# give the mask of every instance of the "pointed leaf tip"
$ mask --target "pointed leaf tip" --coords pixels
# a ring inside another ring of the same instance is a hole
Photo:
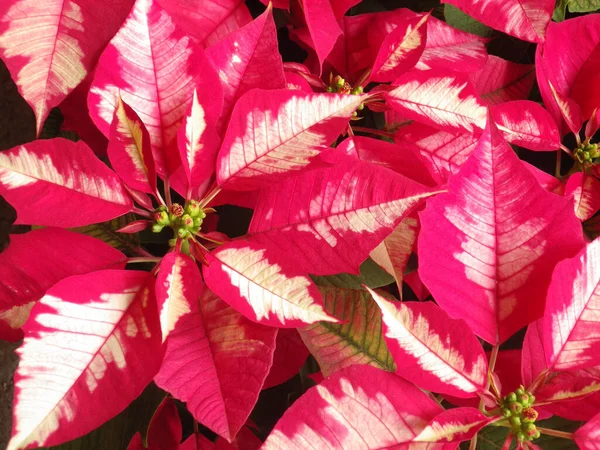
[[[338,322],[337,318],[331,316],[324,311],[322,298],[314,284],[306,274],[296,268],[293,264],[266,254],[266,249],[250,241],[238,241],[226,244],[208,255],[209,266],[203,266],[203,272],[207,285],[225,301],[245,316],[251,320],[273,326],[292,328],[313,323],[319,321]]]
[[[196,420],[231,442],[246,421],[255,404],[273,361],[277,328],[257,324],[245,318],[205,287],[201,294],[191,306],[191,312],[183,316],[167,338],[167,349],[161,368],[155,379],[156,384],[187,404],[188,409]]]
[[[397,373],[407,379],[426,389],[459,397],[471,397],[486,390],[487,362],[483,349],[476,338],[465,325],[463,320],[451,319],[436,305],[430,302],[421,303],[413,302],[403,303],[386,300],[372,289],[367,289],[382,310],[385,337],[387,344],[398,365]]]
[[[117,93],[117,106],[115,110],[110,128],[110,138],[107,151],[113,169],[130,188],[147,193],[155,193],[157,184],[155,165],[151,149],[150,139],[147,129],[136,112],[122,100],[121,96]]]
[[[119,178],[92,151],[83,141],[74,142],[60,137],[48,140],[37,140],[0,153],[0,193],[17,211],[17,224],[29,224],[69,228],[106,221],[125,214],[133,208],[132,199]]]
[[[410,179],[385,168],[344,156],[333,166],[306,172],[277,185],[261,191],[249,231],[252,241],[262,243],[269,253],[282,258],[293,251],[294,257],[290,263],[307,273],[326,275],[338,273],[358,273],[359,267],[373,249],[408,215],[427,198],[438,193]],[[365,193],[357,197],[356,192]]]
[[[39,136],[45,121],[52,108],[58,106],[85,78],[93,69],[99,53],[106,45],[121,25],[133,4],[133,0],[121,0],[109,2],[100,2],[93,0],[70,1],[64,0],[52,0],[41,3],[34,0],[12,0],[3,2],[0,6],[0,56],[10,72],[21,94],[34,111],[36,122],[36,135]]]
[[[342,450],[358,446],[365,449],[376,449],[402,447],[412,447],[416,437],[431,420],[443,409],[413,385],[394,374],[364,365],[354,365],[337,372],[310,389],[290,407],[279,421],[261,448],[266,450],[303,448],[308,441],[315,447]]]
[[[552,270],[557,262],[576,253],[584,245],[581,229],[570,202],[544,190],[506,142],[491,120],[471,156],[449,183],[449,192],[429,200],[425,209],[420,214],[422,229],[418,244],[421,278],[436,300],[451,316],[464,318],[478,336],[493,344],[501,343],[520,328],[538,318],[545,302],[545,287],[549,284]]]
[[[8,449],[14,450],[36,446],[54,446],[81,436],[93,430],[120,412],[139,395],[158,370],[163,355],[158,318],[153,296],[153,287],[147,272],[114,270],[103,270],[88,274],[69,277],[54,285],[33,309],[30,319],[24,327],[26,338],[19,349],[20,361],[15,377],[14,426]]]
[[[562,261],[556,265],[548,291],[543,324],[544,346],[546,353],[548,368],[559,371],[600,365],[600,337],[597,312],[600,295],[600,239],[596,239],[583,248],[576,256]]]

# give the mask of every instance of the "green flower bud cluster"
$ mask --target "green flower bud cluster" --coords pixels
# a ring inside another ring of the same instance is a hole
[[[521,442],[528,441],[539,438],[540,434],[535,425],[538,415],[538,413],[532,406],[535,401],[535,397],[521,386],[518,389],[504,397],[500,406],[503,417],[505,417],[511,426],[513,435]]]
[[[358,86],[354,88],[339,75],[334,77],[330,85],[325,90],[330,93],[335,93],[355,95],[361,95],[363,92],[363,86]],[[364,109],[364,104],[361,103],[357,109],[360,111]],[[355,110],[352,117],[356,117],[358,114]]]
[[[169,208],[163,205],[159,206],[153,214],[154,222],[152,226],[152,231],[158,233],[162,231],[164,227],[169,227],[173,229],[175,233],[175,238],[169,241],[170,244],[175,245],[177,239],[186,239],[199,232],[206,214],[202,209],[198,201],[194,200],[189,200],[184,207],[176,203]]]
[[[600,149],[598,148],[598,144],[582,143],[574,152],[575,156],[580,163],[590,163],[595,164],[600,162]]]

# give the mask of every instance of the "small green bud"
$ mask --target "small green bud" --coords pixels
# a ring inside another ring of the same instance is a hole
[[[513,414],[517,414],[517,415],[521,413],[523,409],[523,406],[520,404],[516,402],[510,404],[510,409]]]
[[[357,117],[358,115],[358,114],[355,110],[352,115],[352,117]]]
[[[527,423],[522,429],[525,434],[530,438],[532,438],[538,431],[535,425],[531,423]]]
[[[183,228],[179,228],[177,231],[177,237],[181,239],[184,239],[190,236],[190,232],[187,230]]]
[[[163,230],[164,226],[156,223],[152,225],[152,232],[156,233],[160,233]]]
[[[173,238],[169,240],[168,243],[170,247],[175,247],[177,243],[177,239],[175,238]]]
[[[530,438],[533,439],[537,439],[539,438],[541,434],[539,430],[536,430],[535,434]]]
[[[180,219],[182,225],[185,229],[189,229],[193,227],[194,225],[194,219],[188,214],[184,214]]]
[[[523,441],[527,440],[527,438],[525,434],[521,432],[517,432],[515,435],[515,436],[519,442],[523,442]]]
[[[174,203],[171,207],[170,211],[173,216],[177,217],[181,217],[184,213],[184,209],[180,204]]]
[[[205,211],[201,210],[198,215],[198,217],[202,219],[206,218],[206,214]]]
[[[511,411],[507,408],[502,408],[501,411],[502,416],[506,418],[510,417],[512,415]]]
[[[359,95],[363,93],[363,89],[362,86],[357,86],[359,87],[354,88],[351,90],[351,94],[355,95]]]
[[[161,205],[157,207],[155,211],[157,212],[161,212],[162,211],[167,212],[168,210],[168,209],[165,205]]]
[[[193,226],[196,228],[200,228],[203,222],[203,219],[200,217],[195,217],[193,220]]]
[[[189,214],[190,216],[195,217],[198,215],[201,210],[199,203],[195,200],[190,200],[187,204],[185,208],[185,213]]]
[[[521,421],[519,417],[517,416],[512,416],[508,419],[510,423],[514,428],[517,428],[521,426]]]
[[[362,102],[358,107],[357,109],[360,111],[364,109],[364,105]]]
[[[588,151],[584,151],[582,154],[582,156],[585,161],[589,161],[591,159],[590,154]]]
[[[157,225],[158,224],[164,226],[166,226],[170,224],[169,215],[166,211],[155,211],[157,212],[153,213],[153,218]]]
[[[515,390],[515,394],[518,396],[525,394],[525,390],[523,386],[522,385],[517,389]]]
[[[517,397],[515,393],[513,392],[506,397],[506,401],[509,403],[512,403],[517,401]]]
[[[538,412],[534,408],[528,407],[521,412],[521,415],[523,419],[522,421],[526,423],[532,423],[536,421],[538,417]]]
[[[342,89],[346,83],[344,79],[342,77],[338,75],[333,80],[333,86],[338,89]]]
[[[332,93],[334,92],[334,88],[330,86],[329,85],[326,89],[326,90],[328,93]]]

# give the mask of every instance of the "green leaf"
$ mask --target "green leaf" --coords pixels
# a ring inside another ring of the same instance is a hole
[[[97,429],[78,439],[58,446],[50,447],[45,447],[46,450],[73,450],[110,449],[115,450],[126,449],[131,439],[136,432],[140,432],[145,436],[148,425],[158,406],[165,397],[166,393],[151,383],[136,400],[135,400],[121,413]]]
[[[556,22],[560,22],[565,20],[566,9],[568,1],[569,0],[557,0],[555,8],[553,14],[552,19]]]
[[[117,249],[127,254],[133,254],[139,246],[139,238],[137,234],[118,233],[117,230],[136,219],[132,212],[109,221],[82,227],[71,228],[71,230],[79,233],[94,237],[103,241]]]
[[[568,0],[568,7],[570,12],[575,13],[580,13],[596,11],[600,9],[600,0]],[[565,0],[559,0],[561,3]]]
[[[444,4],[444,16],[447,23],[451,26],[460,30],[464,31],[483,37],[488,37],[492,35],[493,30],[489,27],[478,21],[454,6],[450,4]]]
[[[319,364],[325,377],[336,371],[351,364],[366,364],[390,371],[395,371],[395,363],[388,349],[382,334],[382,317],[379,309],[366,290],[348,289],[330,286],[331,287],[318,287],[324,299],[324,308],[326,312],[339,318],[346,323],[337,323],[321,322],[297,329],[303,340]]]
[[[351,289],[362,290],[362,284],[374,289],[394,283],[394,278],[372,260],[369,257],[360,267],[360,275],[358,276],[344,273],[330,276],[312,276],[313,281],[319,286],[328,286]]]
[[[508,433],[508,428],[497,426],[489,426],[478,432],[477,450],[501,450],[504,442]],[[543,434],[537,440],[531,441],[543,449],[562,450],[570,450],[575,448],[573,441]],[[555,416],[549,419],[536,422],[536,426],[551,429],[569,432],[573,432],[582,425],[580,422],[575,422]],[[516,443],[513,441],[510,448],[512,450],[516,448]]]

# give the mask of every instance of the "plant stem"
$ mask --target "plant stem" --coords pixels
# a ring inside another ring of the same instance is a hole
[[[573,158],[573,154],[570,149],[569,149],[565,146],[562,143],[560,146],[561,150],[562,150],[566,153],[571,157]]]
[[[150,219],[152,218],[151,214],[149,212],[136,207],[135,206],[132,210],[133,213]]]
[[[555,173],[555,177],[559,179],[560,179],[561,175],[561,170],[562,154],[562,150],[558,150],[556,156]]]
[[[166,203],[169,209],[172,205],[171,193],[170,188],[170,182],[168,177],[166,177],[164,183],[164,188]]]
[[[135,252],[144,257],[151,258],[152,258],[156,257],[141,247],[138,246],[135,250]]]
[[[537,429],[540,433],[565,439],[571,440],[575,439],[573,433],[569,432],[565,432],[541,427],[537,427]]]
[[[544,369],[537,377],[533,382],[528,388],[527,391],[533,394],[535,394],[536,391],[540,384],[541,384],[546,381],[545,380],[548,374],[548,369]],[[537,401],[536,404],[538,404]]]
[[[349,125],[348,124],[347,130],[348,136],[353,137],[354,137],[354,132],[353,128]]]
[[[132,257],[127,259],[127,263],[149,263],[147,262],[153,263],[157,263],[162,259],[159,257]]]
[[[205,207],[221,192],[221,188],[215,183],[215,184],[211,191],[201,200],[200,204],[200,208],[204,208]]]
[[[477,434],[470,440],[469,450],[475,450],[477,446]]]
[[[360,78],[357,82],[355,87],[362,86],[364,89],[365,82],[367,81],[371,74],[371,70],[370,68],[363,72],[363,73]]]
[[[486,389],[489,389],[491,386],[497,398],[500,398],[500,393],[497,388],[493,380],[492,374],[493,374],[497,360],[499,349],[499,345],[497,344],[493,346],[491,353],[490,360],[488,366],[487,381],[487,385]]]
[[[154,193],[155,198],[156,198],[160,205],[162,205],[167,206],[164,199],[162,197],[158,189],[159,188],[157,188]]]
[[[391,133],[380,130],[372,129],[364,127],[354,126],[352,127],[353,131],[358,132],[367,133],[393,139],[394,135]]]

